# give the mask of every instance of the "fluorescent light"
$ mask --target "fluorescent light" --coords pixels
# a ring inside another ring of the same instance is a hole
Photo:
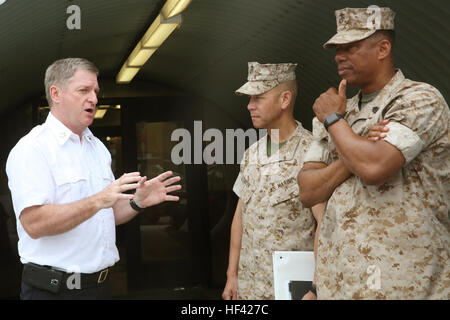
[[[191,0],[167,0],[161,11],[165,18],[169,18],[174,16],[180,13],[185,10],[186,7],[190,4]]]
[[[161,13],[155,20],[144,35],[142,39],[142,46],[146,48],[158,48],[181,23],[181,15],[175,16],[168,19],[164,19]]]
[[[107,111],[107,109],[97,109],[95,114],[94,117],[96,119],[102,119],[106,113]]]
[[[160,13],[153,22],[137,45],[135,47],[117,75],[116,80],[117,83],[129,83],[134,77],[140,69],[146,62],[170,35],[181,23],[181,12],[185,10],[192,0],[167,0]]]
[[[116,78],[116,82],[119,83],[129,83],[134,77],[140,69],[139,67],[128,67],[126,62],[122,67]]]
[[[138,44],[132,52],[129,57],[127,61],[127,65],[131,67],[142,67],[145,63],[157,49],[158,48],[144,48],[141,43],[140,41]]]

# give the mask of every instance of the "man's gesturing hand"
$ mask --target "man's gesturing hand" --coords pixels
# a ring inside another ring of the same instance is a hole
[[[168,193],[182,189],[180,184],[172,185],[182,179],[178,176],[172,177],[173,173],[171,171],[167,171],[150,180],[146,180],[146,177],[142,177],[139,182],[134,198],[135,203],[140,207],[143,208],[155,205],[165,201],[178,201],[180,197],[176,196],[170,195]]]
[[[347,82],[344,78],[340,83],[338,92],[335,88],[331,88],[325,92],[320,95],[315,101],[313,108],[315,114],[319,121],[323,123],[326,117],[334,113],[344,115],[346,111],[347,98],[346,97],[346,90]]]
[[[108,208],[113,206],[118,200],[125,199],[132,199],[134,195],[124,193],[124,192],[138,188],[140,186],[138,182],[142,180],[139,172],[134,172],[132,173],[125,173],[119,178],[113,182],[107,187],[96,195],[99,202],[100,208]]]

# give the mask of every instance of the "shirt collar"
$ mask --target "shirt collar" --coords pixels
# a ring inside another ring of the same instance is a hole
[[[271,139],[266,134],[260,141],[263,143],[260,143],[261,152],[259,161],[263,165],[276,162],[285,161],[291,160],[294,156],[299,143],[303,135],[303,128],[300,122],[294,119],[297,125],[296,129],[294,131],[288,139],[284,141],[283,147],[283,152],[280,152],[281,146],[277,151],[272,153],[270,157],[267,157],[267,139]]]
[[[68,128],[50,112],[49,113],[45,122],[45,126],[47,126],[54,134],[58,142],[61,146],[65,144],[71,137],[76,138],[79,137]],[[93,135],[89,128],[86,128],[82,134],[82,139],[87,142],[92,143],[93,139]]]
[[[378,96],[382,96],[384,93],[384,95],[389,92],[392,92],[397,87],[405,80],[405,76],[404,75],[400,69],[395,69],[396,73],[395,74],[387,84],[381,90]]]
[[[405,76],[404,75],[400,69],[395,69],[395,73],[393,77],[390,80],[383,88],[378,91],[371,94],[365,95],[363,95],[361,90],[359,90],[357,95],[354,98],[358,99],[362,97],[362,98],[366,97],[365,101],[366,100],[372,98],[372,95],[376,96],[375,97],[369,101],[367,102],[369,102],[376,98],[380,96],[383,96],[386,92],[390,92],[399,85],[405,80]]]

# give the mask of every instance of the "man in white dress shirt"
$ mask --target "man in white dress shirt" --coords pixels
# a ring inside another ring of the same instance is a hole
[[[111,170],[111,155],[104,145],[87,129],[94,119],[99,88],[97,80],[98,70],[93,63],[81,58],[71,58],[55,61],[47,70],[45,76],[45,91],[51,110],[45,123],[35,127],[19,141],[9,154],[6,167],[17,223],[19,256],[25,268],[22,276],[21,299],[101,299],[110,298],[108,269],[120,259],[115,242],[115,226],[129,221],[143,208],[167,201],[178,201],[179,197],[168,194],[181,188],[180,184],[174,185],[181,177],[172,177],[172,172],[166,172],[150,180],[136,172],[125,174],[116,180]],[[136,189],[134,194],[124,192]]]

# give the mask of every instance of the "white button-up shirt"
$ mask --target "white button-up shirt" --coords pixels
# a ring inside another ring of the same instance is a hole
[[[107,187],[115,179],[111,169],[111,155],[101,141],[95,137],[87,127],[81,139],[50,113],[45,123],[35,127],[17,143],[10,153],[6,165],[6,170],[14,208],[17,220],[17,229],[19,238],[18,249],[22,264],[30,262],[42,265],[48,265],[70,271],[92,273],[113,265],[120,259],[115,242],[115,220],[112,208],[102,209],[89,219],[65,233],[33,239],[26,233],[19,219],[21,213],[26,207],[49,204],[58,205],[71,203],[92,196]]]

